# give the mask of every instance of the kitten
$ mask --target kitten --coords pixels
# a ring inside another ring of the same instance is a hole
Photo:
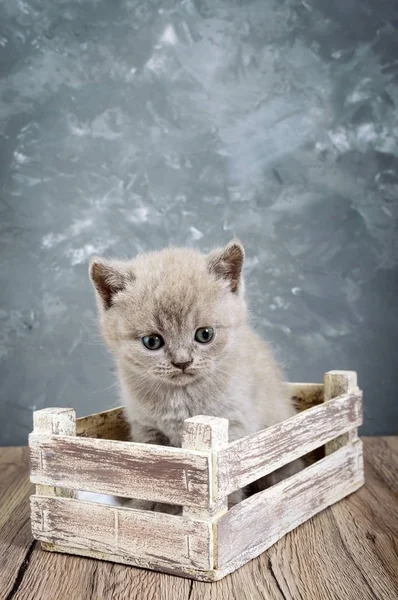
[[[269,348],[249,326],[242,274],[244,251],[242,244],[234,240],[223,249],[214,251],[207,256],[190,249],[171,249],[140,255],[131,261],[117,261],[93,258],[90,264],[90,275],[96,290],[102,333],[116,360],[127,417],[130,423],[132,440],[137,442],[175,446],[181,446],[184,419],[200,414],[229,418],[229,442],[286,419],[296,413],[282,381],[281,374]],[[267,478],[268,485],[299,469],[298,461]],[[242,500],[243,491],[231,494],[230,505]],[[133,500],[131,506],[150,509],[150,503]]]

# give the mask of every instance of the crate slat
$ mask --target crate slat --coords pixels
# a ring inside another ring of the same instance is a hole
[[[136,561],[141,567],[171,569],[179,565],[186,568],[209,570],[212,564],[211,525],[203,521],[196,521],[177,516],[136,510],[70,499],[39,496],[31,496],[31,513],[32,531],[35,538],[45,543],[63,547],[66,552],[71,548],[103,553],[105,559],[128,561]]]
[[[244,563],[260,554],[285,535],[316,514],[358,489],[364,484],[363,469],[362,442],[359,440],[353,444],[346,446],[284,481],[246,500],[232,509],[218,521],[218,564],[224,575],[233,571]]]
[[[300,411],[305,410],[324,402],[324,384],[318,383],[303,383],[297,382],[293,383],[289,382],[287,386],[289,396]]]
[[[124,407],[119,407],[82,417],[76,419],[76,432],[78,436],[104,439],[128,441],[130,438],[130,432],[129,425],[124,414]]]
[[[75,548],[69,545],[41,542],[41,548],[46,551],[68,554],[117,563],[140,568],[152,570],[163,573],[205,582],[212,582],[217,581],[225,575],[217,569],[204,570],[190,567],[185,567],[178,563],[172,564],[158,561],[154,562],[146,559],[141,559],[133,554],[130,556],[122,556],[119,554],[106,553],[85,548]]]
[[[210,453],[188,451],[183,449],[108,440],[61,436],[51,436],[31,434],[29,440],[31,464],[31,479],[33,483],[131,498],[143,499],[172,504],[205,507],[210,505],[210,481],[211,457]]]
[[[220,471],[224,473],[224,477],[220,479],[223,493],[230,493],[258,479],[303,456],[345,432],[358,427],[362,422],[362,393],[358,390],[357,392],[343,395],[333,400],[307,410],[287,420],[234,442],[218,453],[218,462]]]

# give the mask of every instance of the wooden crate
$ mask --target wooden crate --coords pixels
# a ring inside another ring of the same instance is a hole
[[[324,384],[289,384],[292,395],[302,411],[288,420],[229,444],[227,419],[200,416],[185,420],[182,449],[125,442],[128,431],[120,408],[76,420],[74,410],[66,408],[50,408],[34,412],[34,430],[29,439],[31,464],[31,481],[36,484],[36,493],[31,498],[31,520],[33,534],[45,550],[74,554],[147,568],[205,581],[218,580],[260,554],[282,537],[319,512],[361,487],[364,482],[362,444],[357,435],[357,428],[362,422],[362,392],[358,389],[355,372],[333,371],[325,375]],[[300,457],[323,447],[323,457],[293,476],[248,498],[227,511],[227,495]],[[182,516],[159,513],[80,500],[76,495],[78,490],[178,505],[183,507]]]

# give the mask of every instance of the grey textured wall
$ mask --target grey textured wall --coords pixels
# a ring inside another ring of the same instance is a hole
[[[24,444],[31,426],[31,410],[51,405],[74,405],[80,414],[97,411],[117,403],[114,367],[102,346],[95,325],[95,303],[86,272],[90,254],[130,255],[170,243],[193,245],[206,250],[237,235],[246,243],[248,292],[256,326],[274,344],[290,380],[320,381],[324,371],[333,368],[356,369],[366,397],[364,434],[398,433],[397,373],[398,311],[398,201],[398,3],[394,0],[297,0],[220,1],[114,0],[102,1],[4,0],[0,6],[1,263],[0,356],[0,443]]]

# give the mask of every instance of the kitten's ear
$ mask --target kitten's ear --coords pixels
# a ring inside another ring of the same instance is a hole
[[[125,264],[120,261],[114,261],[106,260],[98,257],[94,257],[90,260],[89,271],[90,277],[105,310],[109,309],[113,303],[114,296],[125,288],[128,281],[135,280],[132,272],[127,269]]]
[[[222,250],[217,250],[211,253],[208,257],[208,268],[210,272],[214,274],[219,278],[229,281],[230,288],[233,293],[240,291],[242,284],[242,271],[245,253],[243,245],[238,241],[233,240]]]

